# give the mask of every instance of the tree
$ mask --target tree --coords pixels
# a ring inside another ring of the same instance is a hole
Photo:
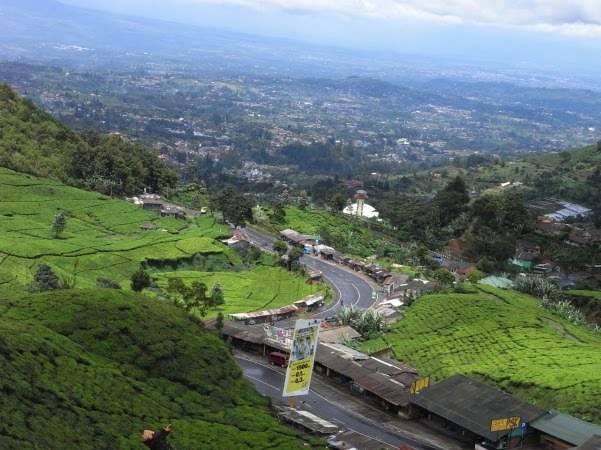
[[[144,271],[144,269],[140,267],[137,271],[132,274],[131,279],[131,289],[136,292],[140,292],[144,289],[150,286],[150,275]]]
[[[288,269],[292,271],[293,270],[294,270],[300,265],[299,261],[304,254],[303,250],[297,247],[294,247],[290,252],[288,255]]]
[[[346,199],[343,194],[339,193],[336,193],[330,198],[329,203],[333,210],[339,212],[343,210],[346,204]]]
[[[431,274],[430,278],[435,281],[439,282],[442,286],[452,285],[455,280],[455,279],[454,275],[450,272],[446,270],[442,269],[438,269]]]
[[[469,195],[465,184],[462,178],[458,174],[454,179],[449,182],[443,191],[439,192],[434,200],[434,204],[437,205],[440,211],[440,222],[442,226],[446,226],[450,221],[466,210],[469,203]]]
[[[273,249],[280,257],[284,255],[288,250],[288,247],[286,243],[282,240],[275,240],[273,244]]]
[[[43,292],[51,290],[56,290],[60,289],[60,284],[58,276],[52,271],[51,267],[45,264],[40,264],[37,268],[36,272],[34,276],[33,282],[29,284],[27,288],[29,292]]]
[[[229,221],[235,226],[243,226],[247,220],[248,221],[252,220],[252,205],[250,201],[230,187],[228,187],[221,192],[216,198],[216,202],[219,208],[222,212],[224,221]]]
[[[216,318],[215,323],[215,329],[220,332],[221,332],[222,329],[224,325],[224,316],[222,312],[219,312]]]
[[[210,293],[210,305],[215,308],[219,306],[224,304],[224,295],[220,280],[216,280],[216,281],[212,287]]]
[[[64,214],[60,211],[58,211],[55,215],[53,225],[51,230],[55,234],[55,238],[57,238],[58,239],[63,232],[66,226],[66,219]]]
[[[202,282],[198,281],[194,281],[192,284],[190,289],[187,289],[186,294],[187,294],[184,298],[184,304],[186,308],[190,311],[196,310],[200,316],[204,316],[206,313],[206,311],[210,304],[210,297],[207,296],[207,286]]]
[[[468,280],[473,284],[475,284],[479,282],[479,280],[483,278],[483,273],[478,270],[477,269],[472,271],[468,274]]]

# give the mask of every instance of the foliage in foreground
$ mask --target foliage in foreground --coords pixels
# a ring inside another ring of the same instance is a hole
[[[584,328],[576,326],[549,311],[539,308],[537,300],[521,293],[482,286],[480,293],[461,293],[434,294],[421,297],[405,313],[404,319],[389,327],[389,332],[383,337],[361,344],[362,350],[373,351],[391,345],[396,358],[412,365],[428,375],[441,379],[455,373],[461,373],[483,379],[527,400],[546,408],[555,408],[600,423],[601,417],[597,399],[601,397],[601,336]]]
[[[8,299],[0,297],[0,361],[2,404],[0,411],[0,447],[8,450],[30,448],[59,449],[141,449],[140,435],[143,429],[171,423],[175,426],[170,440],[178,450],[205,448],[210,449],[288,449],[301,447],[304,440],[298,433],[280,425],[269,413],[267,400],[256,392],[242,377],[241,372],[223,343],[180,310],[167,303],[115,290],[54,291],[54,292]],[[308,438],[313,445],[319,442]]]

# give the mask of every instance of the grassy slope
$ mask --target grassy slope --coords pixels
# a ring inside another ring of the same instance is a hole
[[[4,238],[0,242],[0,289],[21,289],[31,280],[36,264],[47,262],[60,275],[76,273],[78,287],[93,287],[97,277],[109,277],[128,287],[130,276],[142,262],[152,260],[166,261],[192,257],[196,253],[223,254],[233,262],[239,262],[236,254],[212,239],[227,235],[226,226],[214,225],[212,219],[204,217],[199,220],[198,224],[190,227],[184,222],[173,219],[159,218],[153,213],[142,210],[134,204],[110,199],[105,196],[65,186],[60,183],[21,174],[0,167],[0,232]],[[54,215],[59,208],[68,214],[66,230],[60,239],[55,239],[51,231]],[[138,227],[149,221],[154,221],[160,229],[143,233]]]
[[[601,301],[601,292],[597,291],[581,290],[570,290],[565,292],[569,296],[573,296],[586,298],[590,298]]]
[[[421,297],[406,313],[404,319],[391,327],[390,331],[382,338],[362,344],[363,350],[375,350],[391,345],[396,357],[439,379],[455,373],[461,373],[485,379],[510,392],[546,408],[554,408],[601,423],[601,412],[598,407],[601,396],[601,335],[573,325],[563,319],[537,307],[536,301],[527,295],[487,287],[476,294],[436,294]]]
[[[225,303],[222,307],[211,309],[207,312],[206,318],[214,317],[221,311],[227,318],[228,314],[276,308],[291,304],[300,299],[319,290],[318,286],[306,284],[305,280],[282,268],[261,266],[249,272],[200,272],[182,271],[157,274],[159,288],[167,285],[166,279],[176,277],[182,279],[186,285],[190,285],[194,281],[201,281],[210,289],[216,281],[220,280],[223,288]]]
[[[6,298],[0,297],[0,389],[2,400],[0,411],[0,448],[7,449],[43,448],[48,449],[140,449],[140,432],[146,427],[156,428],[165,423],[173,423],[175,429],[170,439],[177,449],[254,449],[273,448],[286,449],[302,447],[299,433],[280,425],[268,412],[267,401],[246,382],[226,347],[217,337],[205,332],[182,311],[168,304],[131,293],[108,290],[79,290]]]
[[[531,186],[537,179],[546,190],[546,194],[559,194],[584,200],[588,192],[584,182],[601,163],[601,152],[597,151],[597,145],[593,145],[561,153],[545,155],[536,155],[528,157],[514,164],[484,166],[470,171],[469,178],[475,178],[476,180],[501,182],[510,181],[522,181]]]

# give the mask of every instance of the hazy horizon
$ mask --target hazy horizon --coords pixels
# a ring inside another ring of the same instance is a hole
[[[317,0],[263,0],[251,3],[241,0],[207,2],[200,0],[175,0],[170,3],[158,1],[149,3],[138,0],[109,1],[93,0],[61,0],[62,3],[93,9],[253,34],[362,51],[376,51],[399,55],[406,54],[463,58],[500,63],[507,66],[520,65],[541,66],[545,69],[568,71],[594,67],[597,71],[601,65],[594,56],[601,48],[601,7],[590,1],[573,2],[569,7],[558,1],[529,1],[524,8],[524,2],[507,1],[495,2],[496,7],[482,6],[471,12],[469,1],[435,2],[425,6],[410,0],[375,0],[371,2],[348,0],[334,4]]]

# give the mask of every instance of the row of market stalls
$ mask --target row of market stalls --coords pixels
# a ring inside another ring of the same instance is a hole
[[[586,422],[558,411],[547,411],[478,380],[460,374],[454,375],[434,384],[416,369],[388,357],[386,353],[379,355],[368,355],[341,344],[341,340],[358,337],[358,333],[350,327],[334,327],[322,322],[315,360],[315,372],[332,381],[348,388],[350,392],[400,417],[407,418],[422,418],[453,431],[463,438],[476,443],[476,449],[494,449],[517,448],[527,444],[540,443],[550,450],[598,450],[597,444],[601,441],[601,427]],[[225,321],[220,333],[235,347],[265,356],[273,351],[288,352],[290,343],[290,331],[264,323],[259,326],[246,326],[243,321]],[[207,327],[213,326],[210,320]]]

